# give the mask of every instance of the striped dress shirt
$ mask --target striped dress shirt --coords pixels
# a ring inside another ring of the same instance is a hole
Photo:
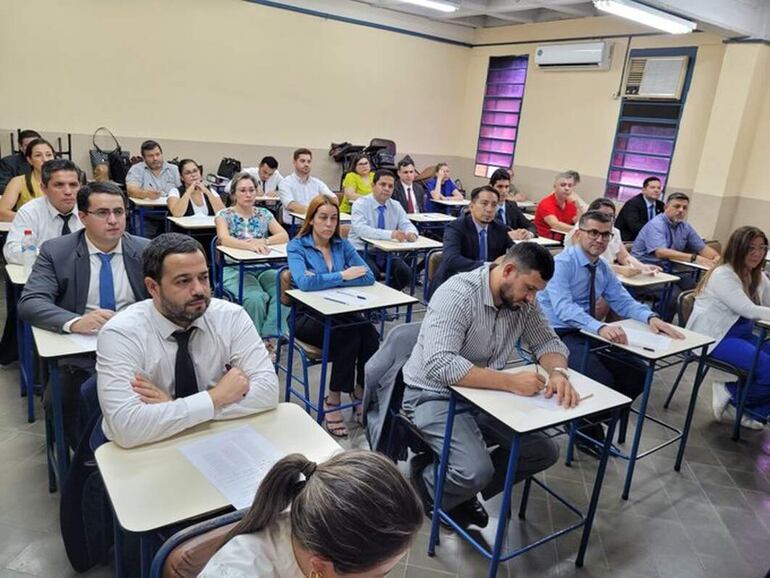
[[[550,327],[537,302],[523,304],[516,310],[496,308],[489,284],[489,265],[469,272],[455,275],[444,283],[431,298],[415,347],[403,370],[404,382],[410,386],[448,395],[450,386],[461,380],[473,366],[500,370],[504,368],[519,340],[539,358],[548,353],[558,353],[568,358],[569,351]]]

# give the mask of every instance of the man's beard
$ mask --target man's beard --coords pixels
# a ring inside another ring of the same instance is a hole
[[[205,307],[199,311],[187,311],[185,306],[178,306],[166,299],[162,293],[160,294],[163,315],[173,323],[179,326],[183,327],[187,326],[205,313],[210,303],[210,296],[199,295],[191,301],[205,300]]]
[[[520,302],[516,302],[503,290],[500,297],[502,302],[503,307],[509,310],[513,311],[517,311],[521,308],[524,303]]]

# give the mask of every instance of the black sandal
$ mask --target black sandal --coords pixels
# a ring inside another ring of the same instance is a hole
[[[324,419],[325,427],[332,436],[343,439],[348,437],[349,433],[341,413],[339,409],[330,411],[326,408],[339,408],[341,404],[332,404],[328,402],[328,398],[324,398]],[[336,420],[329,419],[328,414],[335,412],[339,412],[340,418]]]

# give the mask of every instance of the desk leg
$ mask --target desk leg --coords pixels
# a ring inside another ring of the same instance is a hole
[[[410,323],[412,318],[412,310],[413,306],[411,303],[407,305],[407,308],[405,320],[406,323]]]
[[[64,478],[69,468],[69,450],[65,438],[63,422],[62,395],[59,374],[59,370],[57,361],[53,360],[50,365],[50,384],[52,396],[52,408],[54,428],[54,441],[56,449],[57,462],[56,466],[57,468],[59,484],[63,483]]]
[[[638,415],[638,418],[634,434],[631,451],[629,456],[626,477],[622,497],[625,501],[628,499],[640,443],[645,415],[652,384],[655,365],[655,361],[651,361],[646,372],[645,383]],[[607,436],[607,439],[612,439]]]
[[[766,340],[767,330],[765,327],[761,327],[756,343],[756,347],[753,360],[748,373],[746,381],[742,390],[737,392],[736,417],[733,429],[732,440],[737,442],[740,438],[740,426],[748,393],[755,379],[756,370],[764,341]]]
[[[393,253],[388,252],[386,258],[386,266],[384,278],[384,284],[389,286],[392,271],[392,267]]]
[[[505,484],[496,533],[495,541],[492,552],[488,574],[488,578],[495,578],[502,553],[504,539],[508,522],[510,509],[511,496],[515,479],[520,446],[520,435],[515,432],[512,442],[507,467]]]
[[[286,374],[286,383],[285,402],[291,402],[291,392],[293,384],[293,366],[295,337],[296,315],[296,304],[292,304],[291,307],[288,319],[288,327],[289,331],[288,344]]]
[[[456,406],[456,396],[451,392],[447,420],[445,428],[444,441],[439,465],[439,469],[434,486],[433,510],[431,524],[431,530],[428,548],[428,556],[435,556],[435,548],[439,538],[439,528],[440,512],[442,504],[443,492],[446,475],[448,467],[448,461],[451,445],[451,439]]]
[[[151,533],[144,533],[139,534],[140,561],[141,571],[141,578],[149,578],[153,555],[153,538]]]
[[[124,533],[113,510],[113,537],[114,541],[113,548],[113,552],[115,568],[115,578],[124,578],[125,572],[123,557],[124,545]]]
[[[322,424],[324,417],[324,408],[326,388],[326,377],[328,365],[329,348],[330,344],[331,320],[328,318],[324,318],[324,330],[322,348],[322,356],[320,377],[319,390],[319,396],[317,416],[317,422]]]
[[[708,346],[704,346],[702,349],[697,369],[684,426],[682,433],[674,469],[678,472],[680,470],[683,459],[688,436],[691,425],[699,390],[705,375],[704,369]]]
[[[144,237],[145,235],[145,214],[144,207],[140,205],[139,210],[139,236]]]
[[[22,338],[24,353],[24,357],[20,357],[20,364],[24,364],[25,382],[27,400],[28,418],[28,422],[31,423],[35,421],[35,409],[34,405],[35,399],[35,385],[33,365],[33,347],[34,347],[32,335],[31,326],[27,323],[18,318],[18,322],[22,328]]]
[[[243,306],[244,279],[245,273],[245,266],[242,260],[239,264],[238,297],[238,303]]]
[[[621,409],[617,407],[613,412],[611,422],[609,423],[601,457],[595,479],[591,497],[584,521],[584,528],[582,533],[581,542],[575,564],[578,567],[582,567],[596,511],[611,448],[615,429],[620,415]]]
[[[672,289],[672,283],[666,283],[661,293],[661,298],[656,311],[661,317],[665,314],[666,310],[666,306],[670,297]]]

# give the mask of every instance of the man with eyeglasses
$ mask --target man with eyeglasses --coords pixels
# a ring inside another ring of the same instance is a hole
[[[590,352],[586,368],[582,367],[585,342],[590,339],[579,331],[585,330],[618,344],[627,344],[628,337],[622,328],[608,325],[596,317],[596,301],[602,297],[614,312],[624,318],[631,318],[648,324],[654,333],[662,333],[677,339],[684,336],[662,320],[646,306],[634,300],[617,278],[608,263],[601,258],[613,234],[611,217],[599,211],[591,211],[582,215],[571,246],[555,257],[555,275],[537,298],[551,325],[569,350],[569,367],[581,371],[589,377],[633,399],[641,393],[644,387],[645,367],[625,357],[622,361],[609,352],[601,357]],[[580,430],[599,442],[604,440],[604,431],[599,423]],[[598,457],[594,446],[578,439],[578,449]]]
[[[112,182],[95,182],[80,189],[77,196],[79,218],[84,228],[79,232],[46,241],[42,246],[18,305],[21,318],[37,327],[61,333],[96,334],[106,322],[118,312],[134,302],[147,298],[143,275],[142,253],[149,240],[126,233],[126,198],[120,189]],[[77,420],[79,387],[94,371],[94,359],[91,355],[72,357],[60,362],[60,369],[67,440],[73,448],[78,441]]]

